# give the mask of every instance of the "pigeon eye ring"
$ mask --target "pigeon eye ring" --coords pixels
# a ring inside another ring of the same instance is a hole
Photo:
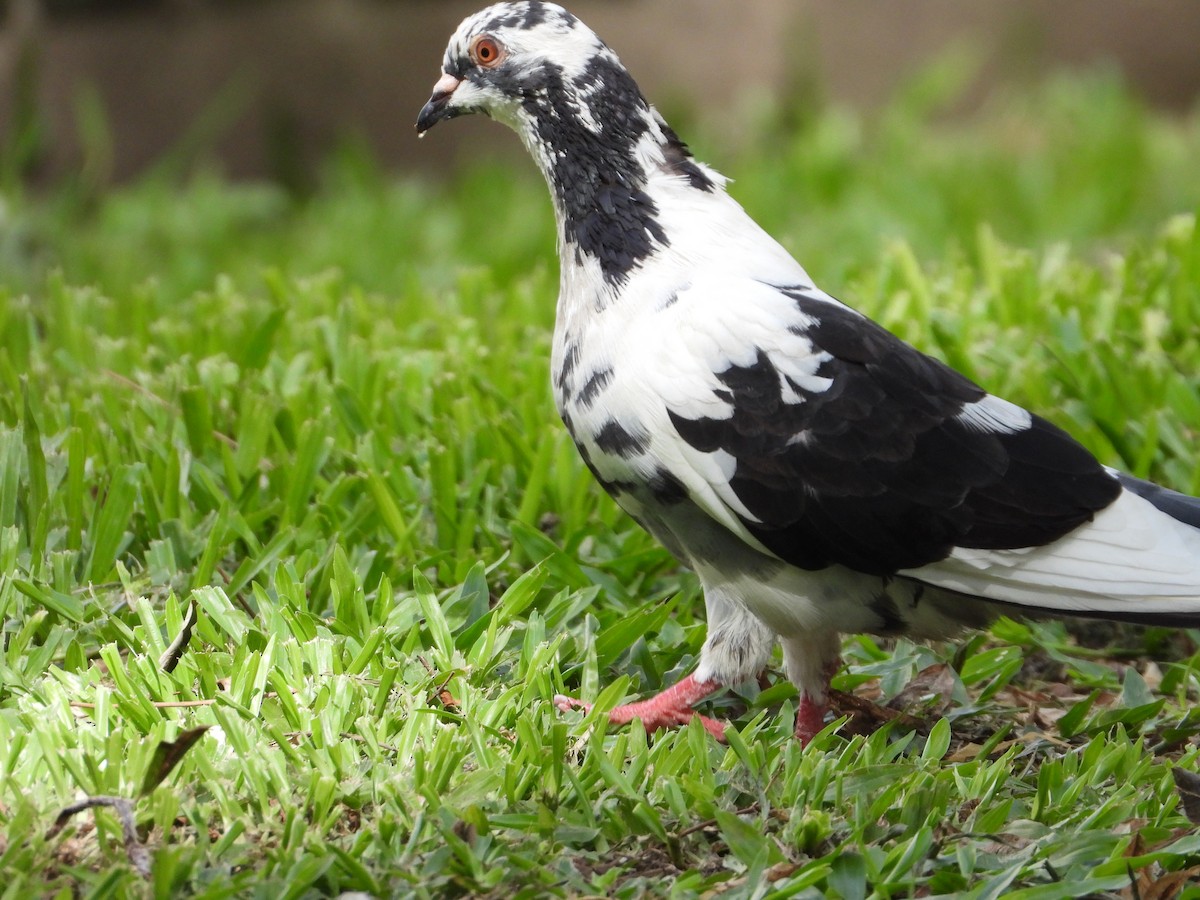
[[[505,52],[501,45],[493,38],[487,35],[481,35],[474,40],[470,48],[470,56],[475,64],[484,68],[494,68],[505,58]]]

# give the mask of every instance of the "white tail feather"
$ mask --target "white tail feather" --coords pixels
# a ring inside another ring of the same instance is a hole
[[[1044,546],[1011,550],[956,549],[947,560],[900,573],[936,586],[997,601],[1068,613],[1127,617],[1184,616],[1195,614],[1200,623],[1200,531],[1171,517],[1137,495],[1125,490],[1114,503],[1065,537]]]

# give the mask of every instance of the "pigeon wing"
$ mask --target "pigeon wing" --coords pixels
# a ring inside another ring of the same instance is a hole
[[[836,564],[876,575],[902,574],[968,594],[1044,609],[1145,618],[1194,613],[1176,603],[1158,611],[1152,599],[1188,597],[1200,609],[1200,533],[1133,493],[1062,429],[986,392],[946,365],[912,348],[883,328],[812,287],[743,285],[742,315],[689,316],[690,322],[708,322],[710,342],[725,353],[689,397],[667,395],[668,417],[686,453],[720,459],[726,483],[715,483],[711,464],[704,471],[705,490],[727,508],[710,511],[749,541],[799,568],[814,570]],[[762,309],[770,309],[776,328],[762,328]],[[695,289],[698,310],[713,305]]]

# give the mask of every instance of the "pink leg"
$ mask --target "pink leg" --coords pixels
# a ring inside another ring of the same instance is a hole
[[[719,740],[724,741],[724,723],[696,713],[691,706],[720,689],[722,685],[716,681],[698,681],[694,675],[689,675],[673,686],[647,700],[618,706],[609,712],[609,724],[624,725],[636,718],[641,721],[648,733],[663,728],[685,725],[693,718],[699,718],[706,730]],[[557,708],[564,712],[573,709],[581,709],[586,712],[592,710],[592,704],[562,695],[556,695],[554,701]]]
[[[808,744],[824,726],[824,717],[828,707],[827,701],[817,701],[806,693],[801,693],[795,723],[795,737],[804,745]]]
[[[795,723],[795,738],[806,746],[824,726],[824,717],[827,710],[830,682],[841,666],[840,658],[835,657],[824,668],[824,683],[819,700],[803,689],[800,694]]]

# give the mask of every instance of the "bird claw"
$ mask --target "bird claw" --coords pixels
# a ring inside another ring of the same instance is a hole
[[[568,712],[577,709],[581,710],[586,714],[590,712],[593,707],[591,703],[564,695],[558,694],[553,697],[553,702],[556,708],[561,712]]]
[[[721,685],[716,682],[699,682],[692,675],[650,699],[614,707],[608,714],[608,723],[614,725],[624,725],[638,718],[648,733],[664,728],[685,726],[694,718],[698,718],[705,729],[719,741],[724,742],[725,722],[701,715],[692,708],[692,704],[718,690]],[[575,709],[581,710],[586,714],[592,710],[594,704],[563,695],[555,695],[553,701],[558,711],[565,712]]]

